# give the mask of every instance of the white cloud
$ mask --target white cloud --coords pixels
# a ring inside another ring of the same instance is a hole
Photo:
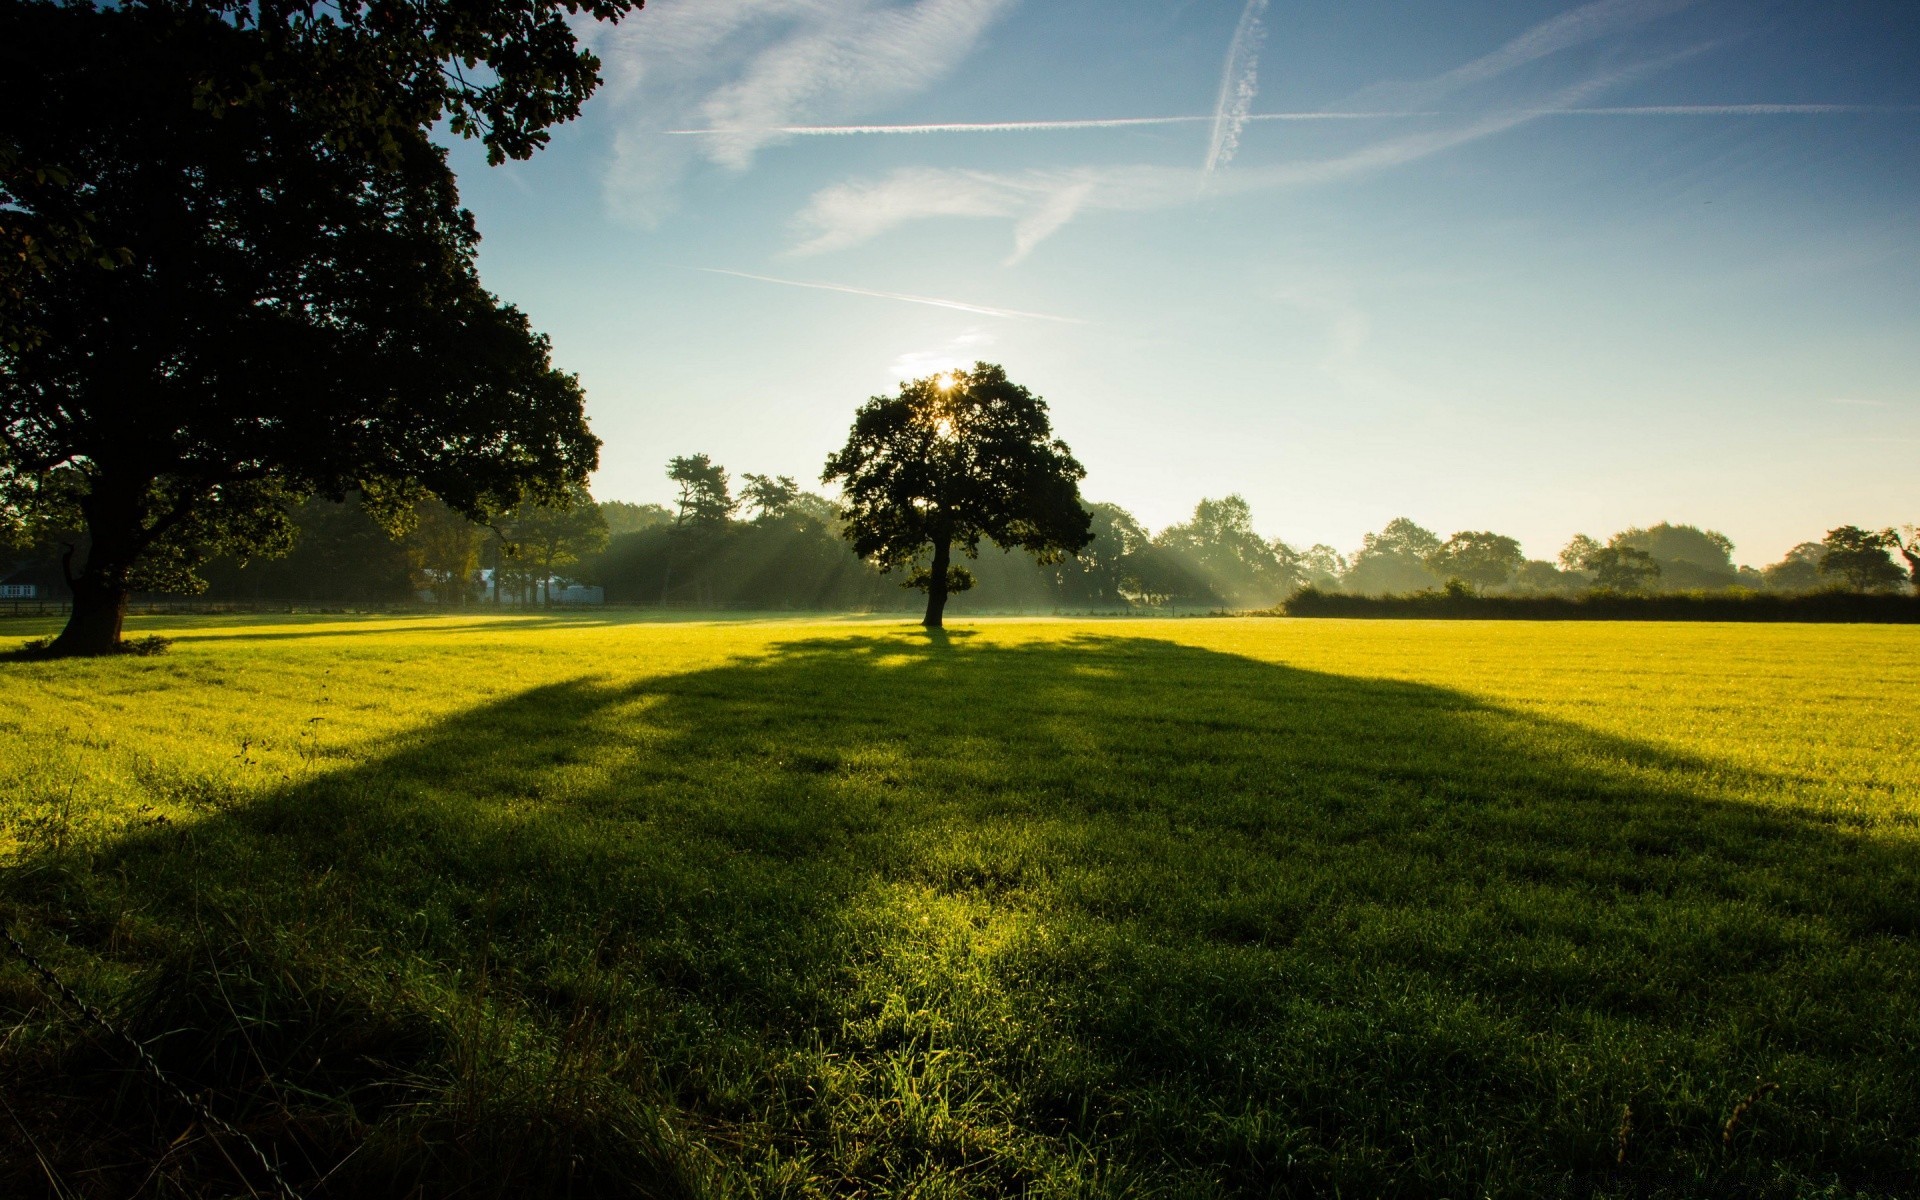
[[[787,136],[784,127],[811,122],[842,121],[912,95],[939,81],[972,51],[983,34],[1017,0],[655,0],[644,13],[595,39],[609,79],[606,101],[622,124],[606,183],[609,205],[622,215],[650,222],[670,205],[672,189],[700,157],[727,168],[745,169],[760,149]],[[728,132],[696,142],[658,137],[658,133],[694,123]]]
[[[1261,17],[1269,0],[1247,0],[1227,53],[1214,114],[1209,148],[1203,170],[1208,175],[1230,162],[1237,150],[1239,139],[1257,94],[1258,57],[1265,35]]]

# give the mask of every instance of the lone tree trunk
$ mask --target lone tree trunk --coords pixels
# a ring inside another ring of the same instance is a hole
[[[102,478],[81,504],[89,536],[85,560],[77,574],[72,568],[73,548],[63,557],[63,570],[73,597],[68,623],[47,649],[53,656],[94,656],[114,653],[120,649],[131,574],[142,550],[151,539],[151,531],[144,528],[141,500],[149,485],[148,480],[121,481],[120,487]]]
[[[73,598],[69,621],[47,651],[54,656],[94,656],[114,653],[120,647],[128,598],[125,569],[116,572],[95,565],[96,555],[89,555],[89,564],[69,582]]]
[[[934,542],[934,553],[927,590],[928,603],[922,625],[930,629],[943,628],[943,615],[948,596],[951,546],[949,539],[942,538]]]

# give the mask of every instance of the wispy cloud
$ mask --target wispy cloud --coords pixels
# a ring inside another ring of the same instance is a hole
[[[673,187],[699,158],[733,170],[745,169],[764,146],[786,137],[785,127],[851,118],[910,96],[938,82],[974,49],[982,35],[1017,0],[654,0],[643,20],[625,23],[594,38],[609,78],[607,103],[622,124],[605,186],[615,212],[650,221],[670,204]],[[654,134],[692,126],[727,131],[677,148]]]
[[[1220,88],[1214,112],[1212,132],[1202,175],[1210,176],[1233,158],[1258,90],[1258,59],[1265,35],[1261,18],[1269,0],[1247,0],[1229,47],[1223,67]]]
[[[1693,0],[1595,0],[1535,25],[1488,54],[1429,79],[1378,84],[1364,89],[1350,100],[1346,107],[1400,108],[1429,106],[1443,97],[1492,81],[1534,61],[1632,28],[1687,7]]]
[[[1138,165],[1004,172],[930,168],[902,168],[875,180],[839,183],[817,192],[795,220],[804,237],[793,253],[807,255],[848,248],[909,223],[937,217],[1008,220],[1014,225],[1014,247],[1009,262],[1017,261],[1083,211],[1155,211],[1193,203],[1204,170]],[[1457,125],[1376,141],[1339,156],[1237,169],[1215,177],[1211,190],[1218,195],[1328,184],[1407,164],[1505,131],[1549,113],[1585,101],[1622,78],[1618,73],[1591,79],[1561,92],[1550,107],[1493,113]]]
[[[950,299],[864,288],[824,282],[796,280],[719,268],[694,267],[687,269],[790,287],[825,291],[937,307],[1001,319],[1020,320],[1038,320],[1070,324],[1087,324],[1082,319],[1058,315],[975,304]]]

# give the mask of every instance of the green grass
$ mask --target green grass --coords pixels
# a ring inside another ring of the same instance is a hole
[[[1372,1196],[1910,1195],[1920,1171],[1920,632],[1904,627],[1237,620],[982,622],[935,637],[895,622],[314,618],[141,621],[177,640],[161,657],[0,665],[0,917],[318,1196]],[[0,1195],[246,1195],[241,1162],[9,960],[0,969]],[[1757,1083],[1776,1083],[1730,1129],[1727,1119]]]

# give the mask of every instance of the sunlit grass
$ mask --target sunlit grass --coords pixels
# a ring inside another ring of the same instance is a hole
[[[356,1148],[321,1194],[649,1193],[711,1195],[1695,1195],[1710,1187],[1899,1195],[1920,1168],[1920,796],[1915,793],[1920,634],[1898,627],[1221,620],[981,622],[940,637],[887,621],[669,623],[510,616],[179,620],[142,625],[177,639],[162,657],[4,665],[10,705],[0,720],[0,913],[312,1184]],[[242,1190],[226,1160],[174,1110],[10,963],[0,967],[0,1089],[25,1122],[0,1121],[1,1186],[45,1188],[40,1154],[77,1194],[119,1195],[147,1173],[190,1195]],[[1758,1081],[1780,1083],[1731,1130],[1726,1118]]]

